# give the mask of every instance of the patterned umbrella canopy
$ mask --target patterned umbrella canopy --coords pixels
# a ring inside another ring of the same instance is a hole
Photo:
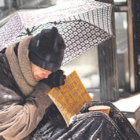
[[[38,33],[43,29],[46,28],[50,28],[54,26],[57,27],[60,33],[63,37],[65,41],[66,45],[66,48],[64,57],[63,64],[68,63],[68,62],[82,54],[87,50],[93,47],[98,45],[112,36],[111,20],[112,6],[109,4],[98,2],[91,0],[84,0],[84,1],[69,3],[64,3],[63,5],[59,5],[48,8],[36,10],[20,11],[15,14],[1,29],[0,27],[0,50],[7,46],[13,42],[21,40],[21,39],[30,34],[34,35]]]

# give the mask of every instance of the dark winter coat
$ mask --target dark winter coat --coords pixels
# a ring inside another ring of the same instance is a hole
[[[30,137],[30,140],[140,140],[140,136],[138,134],[131,125],[127,119],[112,103],[108,102],[101,103],[99,102],[90,102],[88,105],[83,111],[87,112],[86,113],[84,113],[74,116],[70,125],[69,128],[67,128],[60,113],[58,111],[56,107],[57,106],[52,105],[47,109],[46,114],[44,118],[41,122],[37,129],[32,133],[32,137]],[[111,108],[110,113],[111,114],[107,115],[101,112],[88,112],[87,113],[88,107],[93,106],[95,105],[106,105],[110,107]]]

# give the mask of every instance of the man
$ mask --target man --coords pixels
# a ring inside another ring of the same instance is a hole
[[[0,56],[0,116],[0,136],[7,140],[19,140],[24,138],[30,134],[37,126],[42,119],[45,113],[46,108],[48,108],[52,102],[47,94],[52,87],[56,87],[64,84],[65,75],[63,75],[63,71],[59,70],[63,59],[65,46],[64,40],[58,32],[57,28],[53,27],[52,29],[45,29],[40,32],[42,33],[37,34],[35,37],[31,36],[25,38],[18,43],[14,43],[7,48],[1,51]],[[43,82],[38,82],[45,78],[48,78]]]
[[[131,139],[139,140],[140,138],[136,132],[132,127],[125,117],[110,103],[99,103],[93,102],[89,103],[81,109],[82,114],[76,115],[73,119],[68,129],[60,113],[56,107],[49,98],[47,94],[51,88],[60,86],[64,84],[65,76],[60,68],[63,58],[64,54],[65,44],[63,39],[54,26],[52,29],[47,29],[43,30],[38,34],[35,37],[31,36],[25,38],[18,43],[11,44],[7,49],[2,50],[0,54],[0,121],[0,136],[7,140],[51,140],[97,140],[98,137],[101,140],[133,140]],[[110,115],[109,116],[101,112],[88,112],[88,107],[95,105],[99,105],[104,104],[111,107]]]

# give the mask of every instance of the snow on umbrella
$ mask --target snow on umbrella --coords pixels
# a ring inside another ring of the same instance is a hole
[[[2,49],[7,46],[11,43],[15,41],[18,41],[28,35],[32,34],[34,35],[40,32],[42,29],[47,28],[57,27],[60,33],[64,39],[66,44],[66,48],[64,57],[63,64],[70,62],[72,60],[85,52],[89,49],[100,44],[104,41],[108,39],[112,36],[111,19],[112,6],[109,4],[98,2],[91,0],[84,0],[86,1],[74,4],[67,5],[69,4],[59,6],[55,6],[48,8],[36,10],[20,11],[9,20],[0,30],[0,49]]]

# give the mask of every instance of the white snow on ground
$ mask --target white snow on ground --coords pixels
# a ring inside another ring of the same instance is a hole
[[[121,99],[113,103],[120,111],[133,112],[135,112],[138,107],[140,107],[140,93],[139,94],[123,99]]]

